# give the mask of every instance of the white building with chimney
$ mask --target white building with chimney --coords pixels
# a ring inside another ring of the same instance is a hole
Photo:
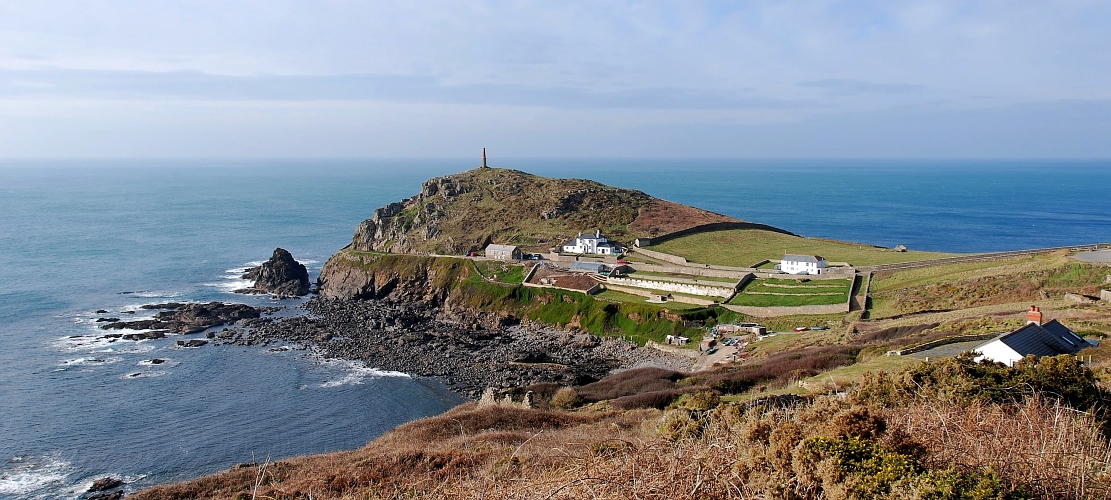
[[[602,236],[599,229],[594,235],[580,233],[575,239],[567,242],[562,245],[562,252],[567,253],[580,254],[613,255],[619,253],[617,245],[610,243],[606,237]]]
[[[826,261],[822,256],[807,255],[785,254],[781,262],[776,268],[785,273],[799,275],[813,275],[822,274],[827,266]]]
[[[1054,356],[1064,354],[1074,355],[1081,350],[1093,346],[1056,320],[1043,323],[1043,315],[1038,306],[1032,306],[1027,313],[1027,324],[1022,328],[1003,334],[972,350],[980,354],[974,359],[978,362],[984,360],[998,362],[1011,366],[1028,355],[1045,356]]]

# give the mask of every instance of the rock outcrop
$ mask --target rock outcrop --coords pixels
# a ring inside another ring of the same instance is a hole
[[[143,333],[123,335],[123,339],[138,340],[148,338],[162,338],[167,333],[185,334],[198,333],[212,327],[258,318],[264,310],[242,304],[228,304],[216,302],[206,304],[190,303],[171,303],[147,305],[142,306],[143,309],[161,310],[151,319],[112,322],[100,326],[101,329],[112,330],[151,330]]]
[[[235,291],[241,293],[269,293],[279,297],[303,296],[309,293],[310,285],[308,271],[304,265],[296,261],[289,252],[281,248],[277,248],[270,259],[260,266],[248,269],[241,279],[254,279],[254,284],[251,288]]]

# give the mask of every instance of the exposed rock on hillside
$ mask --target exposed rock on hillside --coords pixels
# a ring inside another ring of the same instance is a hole
[[[235,291],[241,293],[270,293],[279,297],[303,296],[309,293],[310,287],[308,272],[304,265],[296,261],[289,252],[281,248],[277,248],[270,259],[258,267],[248,269],[241,279],[251,279],[256,280],[252,288]]]
[[[490,242],[514,244],[536,251],[546,251],[583,231],[599,230],[612,239],[629,245],[635,237],[656,235],[714,222],[744,222],[733,218],[656,199],[640,191],[610,187],[589,180],[545,178],[514,170],[483,168],[425,181],[418,195],[375,210],[371,218],[364,221],[357,228],[351,246],[353,250],[404,253],[460,254],[483,249]]]

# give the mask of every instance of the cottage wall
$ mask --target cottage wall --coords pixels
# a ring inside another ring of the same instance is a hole
[[[1022,359],[1021,355],[1000,340],[996,340],[975,349],[982,354],[975,359],[978,361],[985,359],[1003,363],[1009,366],[1013,366],[1015,362]]]
[[[1101,290],[1100,295],[1100,299],[1103,301],[1111,301],[1111,290]]]

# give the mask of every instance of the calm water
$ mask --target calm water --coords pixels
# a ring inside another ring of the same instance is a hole
[[[474,160],[425,161],[91,162],[0,162],[0,262],[5,263],[0,298],[0,498],[75,497],[96,478],[108,474],[126,477],[137,487],[193,477],[242,462],[357,447],[401,422],[441,412],[461,401],[438,384],[348,363],[322,362],[302,352],[211,345],[189,350],[174,348],[174,339],[110,344],[96,341],[95,310],[103,308],[120,317],[142,304],[168,300],[220,300],[270,304],[270,298],[231,295],[241,268],[268,257],[276,246],[287,248],[315,274],[330,254],[347,243],[356,224],[381,205],[416,194],[423,179],[473,168]],[[559,177],[584,177],[807,235],[926,250],[978,252],[1111,241],[1111,162],[955,162],[543,160],[492,160],[492,165]],[[168,360],[152,366],[151,358]]]

